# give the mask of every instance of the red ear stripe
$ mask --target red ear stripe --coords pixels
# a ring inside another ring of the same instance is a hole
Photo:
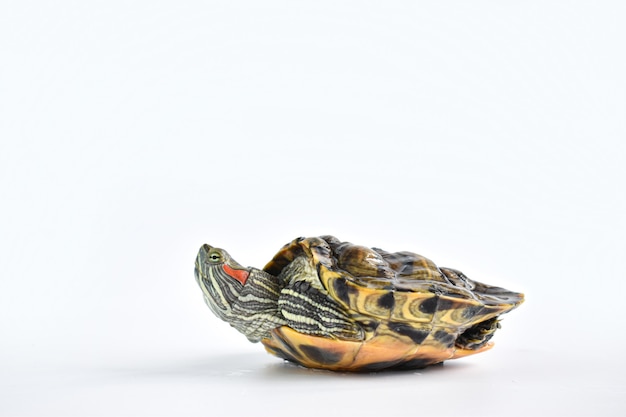
[[[223,266],[223,270],[231,277],[236,280],[240,282],[242,285],[246,283],[247,279],[248,279],[249,273],[247,270],[236,270],[225,264]]]

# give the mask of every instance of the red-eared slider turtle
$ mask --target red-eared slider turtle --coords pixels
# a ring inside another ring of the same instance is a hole
[[[380,249],[354,245],[331,236],[310,238],[298,238],[283,247],[263,269],[245,268],[233,260],[226,251],[205,244],[201,247],[195,263],[195,277],[203,292],[206,303],[215,314],[255,342],[261,341],[268,352],[306,367],[343,371],[376,371],[389,368],[409,369],[420,368],[447,360],[482,352],[492,347],[490,340],[499,325],[498,317],[523,303],[523,294],[473,281],[457,270],[437,266],[427,258],[410,252],[389,253]]]

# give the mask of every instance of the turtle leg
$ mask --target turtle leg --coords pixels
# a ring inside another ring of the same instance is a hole
[[[464,331],[463,333],[459,335],[455,343],[456,346],[463,349],[476,350],[481,348],[486,345],[493,336],[496,330],[500,328],[499,322],[496,317],[482,322],[478,323]]]
[[[282,289],[278,302],[279,309],[288,326],[300,333],[337,339],[352,340],[361,340],[363,336],[363,331],[357,323],[348,316],[338,303],[331,299],[329,295],[306,280],[294,280]]]

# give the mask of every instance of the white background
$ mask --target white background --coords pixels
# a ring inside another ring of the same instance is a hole
[[[295,2],[270,0],[262,2],[67,1],[63,2],[1,1],[0,14],[0,414],[4,416],[169,415],[498,415],[626,415],[626,377],[624,307],[626,104],[626,9],[623,2]],[[296,237],[329,234],[360,244],[421,253],[443,266],[458,267],[471,278],[526,293],[527,303],[505,317],[493,351],[414,372],[354,375],[305,370],[275,359],[209,313],[193,278],[193,260],[202,242],[225,248],[242,264],[262,267],[283,244]]]

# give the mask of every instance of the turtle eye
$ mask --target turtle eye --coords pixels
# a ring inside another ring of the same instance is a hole
[[[208,257],[209,262],[214,263],[218,263],[222,261],[222,257],[220,253],[214,252],[213,252],[209,254]]]

